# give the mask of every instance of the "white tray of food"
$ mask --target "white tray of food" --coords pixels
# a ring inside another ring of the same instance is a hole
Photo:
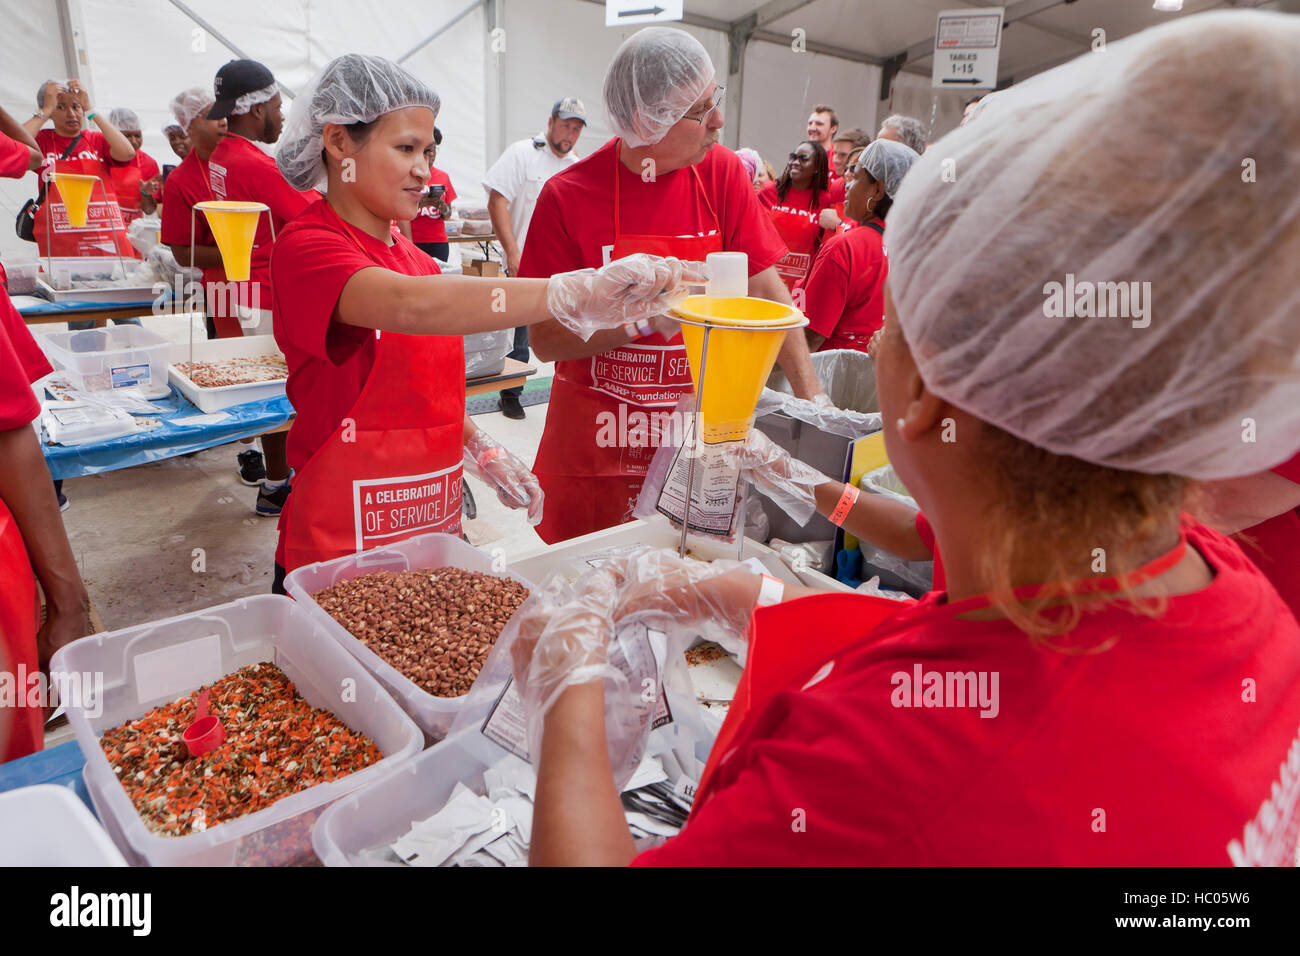
[[[212,412],[250,402],[261,401],[284,394],[288,367],[271,334],[255,336],[197,341],[192,346],[185,344],[174,345],[168,370],[170,380],[186,398],[204,412]]]
[[[81,302],[104,304],[152,303],[167,294],[156,291],[153,282],[139,283],[132,280],[129,273],[141,264],[139,260],[129,256],[104,255],[106,256],[40,258],[40,271],[36,278],[36,293],[56,303]]]

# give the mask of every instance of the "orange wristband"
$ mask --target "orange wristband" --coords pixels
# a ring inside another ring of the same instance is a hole
[[[859,489],[852,484],[846,484],[844,491],[837,503],[829,518],[830,522],[838,527],[842,525],[859,497]]]

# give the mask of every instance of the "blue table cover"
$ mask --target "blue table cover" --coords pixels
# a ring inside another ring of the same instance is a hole
[[[71,740],[52,748],[6,763],[0,763],[0,792],[41,784],[50,784],[64,786],[72,790],[94,814],[94,810],[82,776],[85,759],[75,740]]]

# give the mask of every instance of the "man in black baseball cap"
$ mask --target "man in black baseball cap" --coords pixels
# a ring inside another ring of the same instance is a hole
[[[210,108],[208,118],[215,120],[229,117],[234,113],[247,112],[249,107],[268,102],[278,95],[279,91],[273,75],[269,69],[257,61],[238,58],[227,63],[217,72],[214,82],[215,104]]]

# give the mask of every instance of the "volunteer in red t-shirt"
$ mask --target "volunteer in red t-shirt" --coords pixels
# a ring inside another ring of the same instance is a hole
[[[1263,570],[1294,614],[1300,619],[1300,453],[1269,471],[1239,479],[1204,483],[1191,499],[1201,519],[1224,533],[1233,534],[1245,553]]]
[[[46,194],[49,217],[54,233],[52,244],[47,235],[47,211],[43,206],[34,218],[33,226],[40,254],[71,257],[110,255],[139,257],[127,239],[111,173],[112,163],[129,163],[134,157],[134,148],[106,116],[92,108],[88,92],[77,79],[71,79],[62,84],[54,80],[46,81],[37,94],[38,111],[22,125],[35,139],[45,158],[39,176],[49,184]],[[101,184],[92,191],[86,227],[74,227],[67,223],[58,186],[48,178],[56,168],[58,172],[96,176]],[[92,121],[99,129],[83,129],[83,123]],[[53,121],[52,129],[41,128],[49,120]],[[67,159],[59,158],[72,149]]]
[[[819,223],[824,230],[823,239],[829,238],[829,234],[843,234],[859,224],[846,216],[844,206],[847,187],[854,175],[847,171],[853,156],[871,143],[871,137],[866,131],[859,128],[853,128],[836,134],[833,144],[832,157],[832,175],[829,189],[832,203],[819,214]]]
[[[431,165],[430,174],[426,187],[431,191],[421,199],[420,208],[415,218],[408,223],[398,223],[399,229],[428,255],[443,262],[447,262],[449,258],[449,246],[445,220],[451,216],[450,203],[458,197],[446,172]],[[436,126],[434,132],[435,145],[429,163],[436,161],[437,150],[443,141],[441,132]],[[441,186],[441,194],[432,188]]]
[[[1225,42],[1247,57],[1290,63],[1300,29],[1279,16],[1198,17],[1152,30],[1114,51],[1117,61],[1075,60],[1049,79],[1000,93],[943,156],[921,156],[894,210],[888,314],[877,357],[877,381],[890,463],[935,527],[949,586],[911,605],[770,583],[736,562],[705,564],[655,550],[614,558],[563,590],[532,597],[512,618],[508,649],[539,769],[530,848],[533,864],[619,864],[635,858],[608,752],[632,737],[624,722],[644,709],[638,686],[608,701],[614,740],[606,742],[606,647],[615,624],[636,622],[672,633],[747,640],[745,669],[680,835],[636,858],[637,864],[834,864],[1295,865],[1300,828],[1300,792],[1293,770],[1300,743],[1300,625],[1237,543],[1180,512],[1191,481],[1256,474],[1278,450],[1242,439],[1242,419],[1258,423],[1284,448],[1300,444],[1300,380],[1268,371],[1300,362],[1300,334],[1288,264],[1300,258],[1300,214],[1285,176],[1231,212],[1238,240],[1263,257],[1230,262],[1203,212],[1248,155],[1281,164],[1300,132],[1292,73],[1245,76],[1228,64],[1205,71]],[[1080,260],[1098,283],[1145,275],[1164,322],[1158,334],[1127,321],[1081,321],[1042,309],[1043,285]],[[1188,99],[1215,95],[1243,105],[1229,131],[1215,115],[1183,125],[1174,144],[1160,122]],[[1077,130],[1104,128],[1174,177],[1160,187],[1122,177],[1131,157],[1108,140],[1080,141]],[[1046,201],[1083,175],[1112,185],[1093,209]],[[988,175],[941,177],[949,156],[960,170],[978,162]],[[1229,306],[1201,307],[1211,289]]]
[[[715,251],[743,251],[749,256],[750,295],[789,304],[789,295],[774,267],[787,251],[757,201],[740,159],[717,143],[723,94],[704,46],[684,31],[652,26],[632,35],[619,49],[606,74],[604,96],[616,137],[587,157],[550,177],[537,200],[521,261],[521,276],[546,276],[572,269],[597,266],[640,251],[698,261]],[[664,337],[648,327],[602,332],[585,342],[555,323],[543,323],[529,332],[533,349],[540,359],[556,362],[555,377],[535,469],[550,502],[537,533],[551,543],[629,521],[655,447],[603,447],[599,437],[605,415],[667,412],[693,387],[680,334]],[[811,398],[821,394],[801,331],[788,335],[778,360],[799,396]]]
[[[547,280],[439,276],[435,262],[391,226],[414,216],[427,178],[439,97],[404,69],[382,58],[350,54],[330,62],[296,99],[275,161],[287,181],[296,189],[326,188],[326,199],[315,202],[284,229],[272,258],[276,338],[289,364],[287,394],[298,413],[289,433],[289,457],[298,474],[281,518],[274,588],[281,591],[284,574],[300,566],[435,531],[460,533],[461,465],[487,482],[510,508],[526,507],[531,521],[541,518],[544,495],[525,465],[477,428],[465,412],[463,335],[536,323],[552,316],[585,333],[643,320],[663,310],[682,280],[681,264],[642,255],[604,269],[562,274]]]
[[[885,218],[906,172],[919,156],[903,144],[879,140],[858,153],[846,202],[846,215],[863,227],[832,238],[818,256],[803,288],[804,310],[810,321],[805,333],[811,350],[851,349],[865,352],[872,335],[883,323],[885,282],[888,274],[888,260],[884,240]]]
[[[236,314],[246,335],[272,334],[274,299],[269,265],[274,237],[319,195],[313,191],[299,192],[285,181],[271,156],[255,144],[277,142],[283,125],[280,90],[270,70],[256,61],[243,59],[227,62],[217,73],[214,82],[215,103],[206,111],[208,120],[226,119],[227,127],[208,159],[208,181],[215,200],[263,202],[270,210],[259,217],[251,258],[250,281],[235,283],[234,300],[220,307],[226,314]],[[262,436],[261,444],[265,462],[254,511],[260,516],[279,517],[290,490],[291,471],[286,456],[286,432]]]
[[[226,294],[224,265],[203,213],[193,211],[197,203],[214,200],[208,176],[208,160],[226,128],[226,119],[208,120],[207,113],[215,100],[211,91],[204,87],[193,87],[178,94],[170,103],[170,108],[189,147],[184,157],[168,177],[160,227],[161,241],[168,246],[179,264],[188,267],[191,263],[202,271],[204,302],[210,337],[237,337],[243,334],[237,316],[229,309],[231,296]]]
[[[0,106],[0,178],[21,179],[29,171],[38,170],[43,162],[43,156],[39,146],[31,134],[6,111]]]
[[[819,222],[821,212],[831,204],[827,152],[817,143],[805,141],[795,148],[782,175],[776,182],[765,185],[758,194],[759,203],[767,210],[778,232],[788,249],[788,253],[775,267],[789,290],[793,290],[806,276],[821,242],[822,232]]]
[[[14,695],[11,702],[0,704],[0,764],[42,750],[45,715],[42,706],[28,706],[29,693],[56,650],[89,632],[88,598],[71,551],[39,440],[31,424],[41,411],[30,384],[50,372],[51,367],[8,297],[6,276],[0,266],[0,463],[0,635],[0,670]],[[32,167],[29,161],[18,163],[12,158],[21,153],[30,161],[34,147],[25,131],[17,141],[8,134],[17,124],[0,109],[0,175],[19,179]],[[38,616],[37,579],[45,598],[45,622]]]
[[[156,209],[158,196],[162,185],[161,171],[156,161],[142,150],[143,135],[138,115],[132,109],[118,108],[110,111],[110,122],[117,127],[135,150],[135,156],[127,163],[110,163],[109,166],[125,224],[129,227],[132,221],[142,215],[151,215]]]

